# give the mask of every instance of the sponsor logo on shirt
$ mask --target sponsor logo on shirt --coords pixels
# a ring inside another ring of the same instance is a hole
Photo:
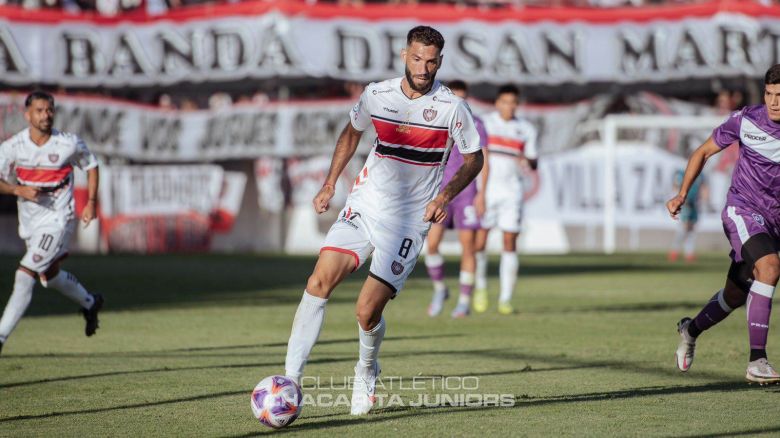
[[[767,140],[767,136],[761,136],[748,133],[744,133],[744,137],[751,140],[758,141],[765,141]]]
[[[392,91],[392,89],[384,89],[382,90],[374,90],[373,89],[372,94],[375,95],[383,93],[387,93]]]
[[[446,100],[439,98],[436,96],[434,96],[432,100],[435,101],[443,103],[450,104],[452,103],[452,101]]]
[[[392,113],[397,114],[398,112],[398,110],[396,109],[385,107],[383,107],[383,110]]]

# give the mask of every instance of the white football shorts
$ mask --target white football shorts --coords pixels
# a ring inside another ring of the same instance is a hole
[[[31,230],[31,234],[29,238],[25,239],[25,243],[27,250],[19,265],[40,274],[45,272],[55,262],[65,257],[68,253],[67,246],[69,243],[77,221],[72,219],[64,225],[54,222],[38,225]]]
[[[355,270],[361,267],[373,252],[371,264],[369,268],[369,275],[389,287],[396,294],[402,289],[405,282],[414,267],[429,229],[429,224],[418,226],[392,224],[363,215],[359,210],[346,206],[339,214],[338,218],[329,231],[320,252],[327,251],[334,251],[352,255],[355,261]]]
[[[484,214],[481,219],[481,227],[484,229],[490,229],[497,228],[505,232],[516,233],[520,233],[521,229],[523,212],[523,201],[521,198],[522,194],[512,193],[508,193],[494,194],[492,197],[490,191],[486,195],[486,209]]]

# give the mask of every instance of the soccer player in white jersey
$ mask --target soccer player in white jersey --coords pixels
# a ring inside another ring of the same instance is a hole
[[[286,375],[299,382],[306,362],[321,330],[326,303],[333,289],[352,272],[359,268],[373,252],[368,275],[356,303],[359,340],[359,359],[356,365],[351,410],[352,415],[363,415],[373,407],[376,381],[380,368],[377,358],[386,327],[382,312],[387,303],[399,293],[416,262],[430,225],[445,220],[447,204],[478,175],[483,165],[479,139],[470,110],[465,102],[436,80],[435,76],[441,65],[444,40],[439,32],[427,26],[419,26],[410,30],[401,57],[405,65],[405,76],[368,85],[350,113],[350,119],[338,139],[326,180],[313,201],[315,212],[322,213],[329,209],[336,181],[353,155],[363,132],[373,124],[377,134],[372,151],[357,178],[344,208],[328,233],[294,318],[286,358]],[[444,165],[453,146],[463,154],[464,164],[447,186],[439,191]]]
[[[535,170],[537,166],[537,130],[529,121],[517,117],[516,113],[519,102],[519,89],[513,85],[506,85],[499,88],[495,103],[496,111],[483,118],[488,137],[488,162],[490,170],[485,190],[486,208],[476,240],[476,288],[474,296],[474,311],[485,312],[488,306],[487,287],[487,261],[485,250],[489,230],[497,226],[503,233],[503,250],[500,261],[500,292],[498,310],[501,314],[510,314],[514,311],[511,302],[516,283],[519,262],[516,250],[516,244],[521,228],[524,191],[523,173],[530,169]]]
[[[0,193],[18,196],[19,235],[25,242],[27,250],[16,273],[13,290],[0,321],[0,350],[30,304],[36,276],[44,287],[55,289],[81,306],[86,323],[85,334],[92,337],[98,327],[98,312],[104,303],[101,295],[88,293],[73,274],[60,269],[59,264],[67,255],[67,245],[76,225],[73,195],[73,166],[88,172],[88,201],[80,218],[85,227],[95,218],[99,173],[95,156],[89,151],[84,142],[75,135],[53,129],[54,117],[54,100],[51,95],[38,91],[26,96],[24,116],[30,126],[0,145]]]

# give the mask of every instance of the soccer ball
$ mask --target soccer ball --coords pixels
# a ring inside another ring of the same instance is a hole
[[[276,429],[284,427],[292,423],[300,415],[302,408],[302,392],[298,385],[292,380],[284,376],[275,375],[267,377],[258,383],[252,392],[251,405],[254,416],[264,425]]]

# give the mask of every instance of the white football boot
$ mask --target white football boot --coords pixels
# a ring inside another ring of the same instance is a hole
[[[432,317],[438,316],[443,310],[444,303],[449,297],[449,292],[448,288],[438,291],[434,291],[432,299],[428,309],[428,315]]]
[[[766,358],[761,358],[748,363],[746,374],[746,378],[749,382],[763,384],[773,384],[780,383],[780,376]]]
[[[375,392],[377,376],[382,372],[377,361],[374,366],[373,370],[367,370],[358,363],[355,368],[355,375],[353,385],[353,392],[351,402],[351,415],[366,415],[372,408],[376,400]]]
[[[683,372],[687,372],[690,368],[693,362],[696,339],[689,334],[687,329],[692,320],[686,316],[678,322],[678,329],[677,329],[681,339],[675,354],[676,362],[678,369]]]

